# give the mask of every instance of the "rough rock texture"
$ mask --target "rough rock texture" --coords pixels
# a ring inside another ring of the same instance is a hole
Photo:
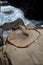
[[[40,38],[36,40],[30,47],[27,47],[27,48],[18,48],[9,44],[6,45],[2,47],[4,48],[4,52],[6,52],[7,53],[8,58],[9,58],[12,64],[12,65],[43,65],[43,29],[38,29],[40,31],[41,35]],[[10,63],[9,65],[11,65]],[[3,58],[1,57],[1,58]],[[36,35],[36,34],[35,34]],[[1,53],[0,53],[1,54]],[[0,55],[1,56],[1,55]],[[2,64],[1,64],[2,65]]]
[[[14,29],[18,28],[18,25],[24,25],[23,21],[21,19],[17,19],[16,21],[9,23],[5,23],[4,25],[0,26],[0,28],[5,29],[3,30],[8,29],[12,29],[10,28]]]
[[[9,44],[7,45],[7,49],[6,50],[7,54],[10,59],[12,63],[12,65],[43,65],[43,29],[39,30],[41,34],[40,38],[33,43],[30,47],[24,48],[18,48]]]

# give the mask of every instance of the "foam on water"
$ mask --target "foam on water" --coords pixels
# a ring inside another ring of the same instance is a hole
[[[24,17],[24,15],[23,11],[19,9],[9,5],[7,6],[1,6],[0,19],[0,26],[6,23],[12,22],[18,19],[19,18],[21,18],[26,26],[28,24],[30,23],[28,19]],[[11,33],[11,30],[10,30],[5,31],[3,33],[3,37],[7,37],[10,31]],[[10,12],[11,10],[11,13],[9,14],[4,13],[7,12],[7,13]],[[12,12],[13,12],[13,13],[12,14]]]
[[[0,26],[4,24],[4,23],[8,23],[16,20],[19,18],[21,18],[26,26],[28,24],[30,23],[28,19],[24,17],[24,15],[23,11],[19,9],[9,5],[7,6],[1,6],[0,19]],[[8,16],[6,13],[3,12],[10,12],[10,11],[14,12],[11,14],[11,12]]]

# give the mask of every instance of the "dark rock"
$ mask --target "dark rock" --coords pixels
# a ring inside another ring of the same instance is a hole
[[[0,28],[5,29],[3,30],[10,29],[17,29],[19,25],[24,25],[24,23],[21,19],[17,19],[17,20],[10,23],[5,23],[4,25],[0,26]]]
[[[0,46],[4,45],[3,44],[3,29],[0,28]]]

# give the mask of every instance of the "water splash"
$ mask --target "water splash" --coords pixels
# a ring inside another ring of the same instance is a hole
[[[1,6],[0,19],[0,26],[4,24],[4,23],[8,23],[16,20],[19,18],[21,18],[26,26],[28,24],[30,23],[28,19],[24,17],[24,12],[21,10],[12,6],[8,5],[9,6]],[[10,14],[8,13],[11,12]],[[13,13],[12,14],[12,12],[13,12]],[[6,13],[7,13],[7,14],[6,15]]]

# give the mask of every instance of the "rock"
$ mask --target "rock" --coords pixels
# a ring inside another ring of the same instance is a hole
[[[5,23],[4,25],[0,26],[1,28],[5,30],[8,29],[17,29],[19,25],[24,25],[23,21],[21,19],[17,19],[16,21],[9,23]]]
[[[0,28],[0,46],[4,45],[3,44],[3,29]]]

